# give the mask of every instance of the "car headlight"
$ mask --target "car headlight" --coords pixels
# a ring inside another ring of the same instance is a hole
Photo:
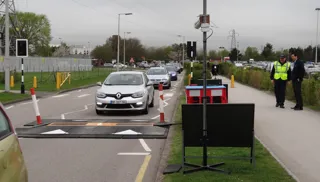
[[[106,98],[107,95],[104,93],[98,92],[96,95],[97,98]]]
[[[132,95],[133,98],[140,98],[144,96],[145,92],[143,91],[139,91],[141,92],[137,92],[133,94]]]

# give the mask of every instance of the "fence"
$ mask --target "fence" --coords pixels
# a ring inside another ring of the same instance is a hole
[[[29,58],[24,58],[24,72],[45,72],[66,71],[72,72],[75,71],[91,71],[93,66],[92,67],[91,59],[66,58],[48,57],[27,57]],[[13,57],[9,57],[9,62],[10,70],[15,70],[18,72],[22,71],[21,70],[21,58]],[[0,72],[4,72],[4,70],[5,66],[3,57],[1,57],[0,62]]]

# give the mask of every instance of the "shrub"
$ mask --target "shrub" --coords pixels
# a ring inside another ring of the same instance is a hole
[[[14,81],[16,82],[20,82],[21,80],[21,73],[19,73],[14,70],[12,71],[10,71],[10,76],[14,76]],[[5,84],[5,72],[0,72],[0,82],[1,84]]]
[[[229,78],[234,75],[236,81],[240,82],[240,83],[248,85],[261,90],[274,91],[273,85],[270,79],[270,73],[266,71],[260,69],[252,68],[247,68],[245,69],[236,67],[232,64],[228,63],[221,63],[220,66],[219,74],[223,75]],[[305,79],[302,83],[302,94],[305,105],[316,106],[320,106],[320,83],[319,74],[311,76],[309,79]],[[295,99],[291,81],[287,83],[286,95],[287,99],[291,100]]]

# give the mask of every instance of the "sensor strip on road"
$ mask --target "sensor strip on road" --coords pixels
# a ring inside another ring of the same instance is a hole
[[[154,126],[154,124],[152,123],[116,123],[104,122],[106,123],[100,122],[54,122],[46,126],[103,126],[107,127],[116,126]]]

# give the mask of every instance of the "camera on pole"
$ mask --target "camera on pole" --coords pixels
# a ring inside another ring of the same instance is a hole
[[[26,39],[16,39],[16,57],[20,57],[21,59],[21,94],[25,94],[24,75],[24,62],[23,58],[28,57],[28,40]]]

